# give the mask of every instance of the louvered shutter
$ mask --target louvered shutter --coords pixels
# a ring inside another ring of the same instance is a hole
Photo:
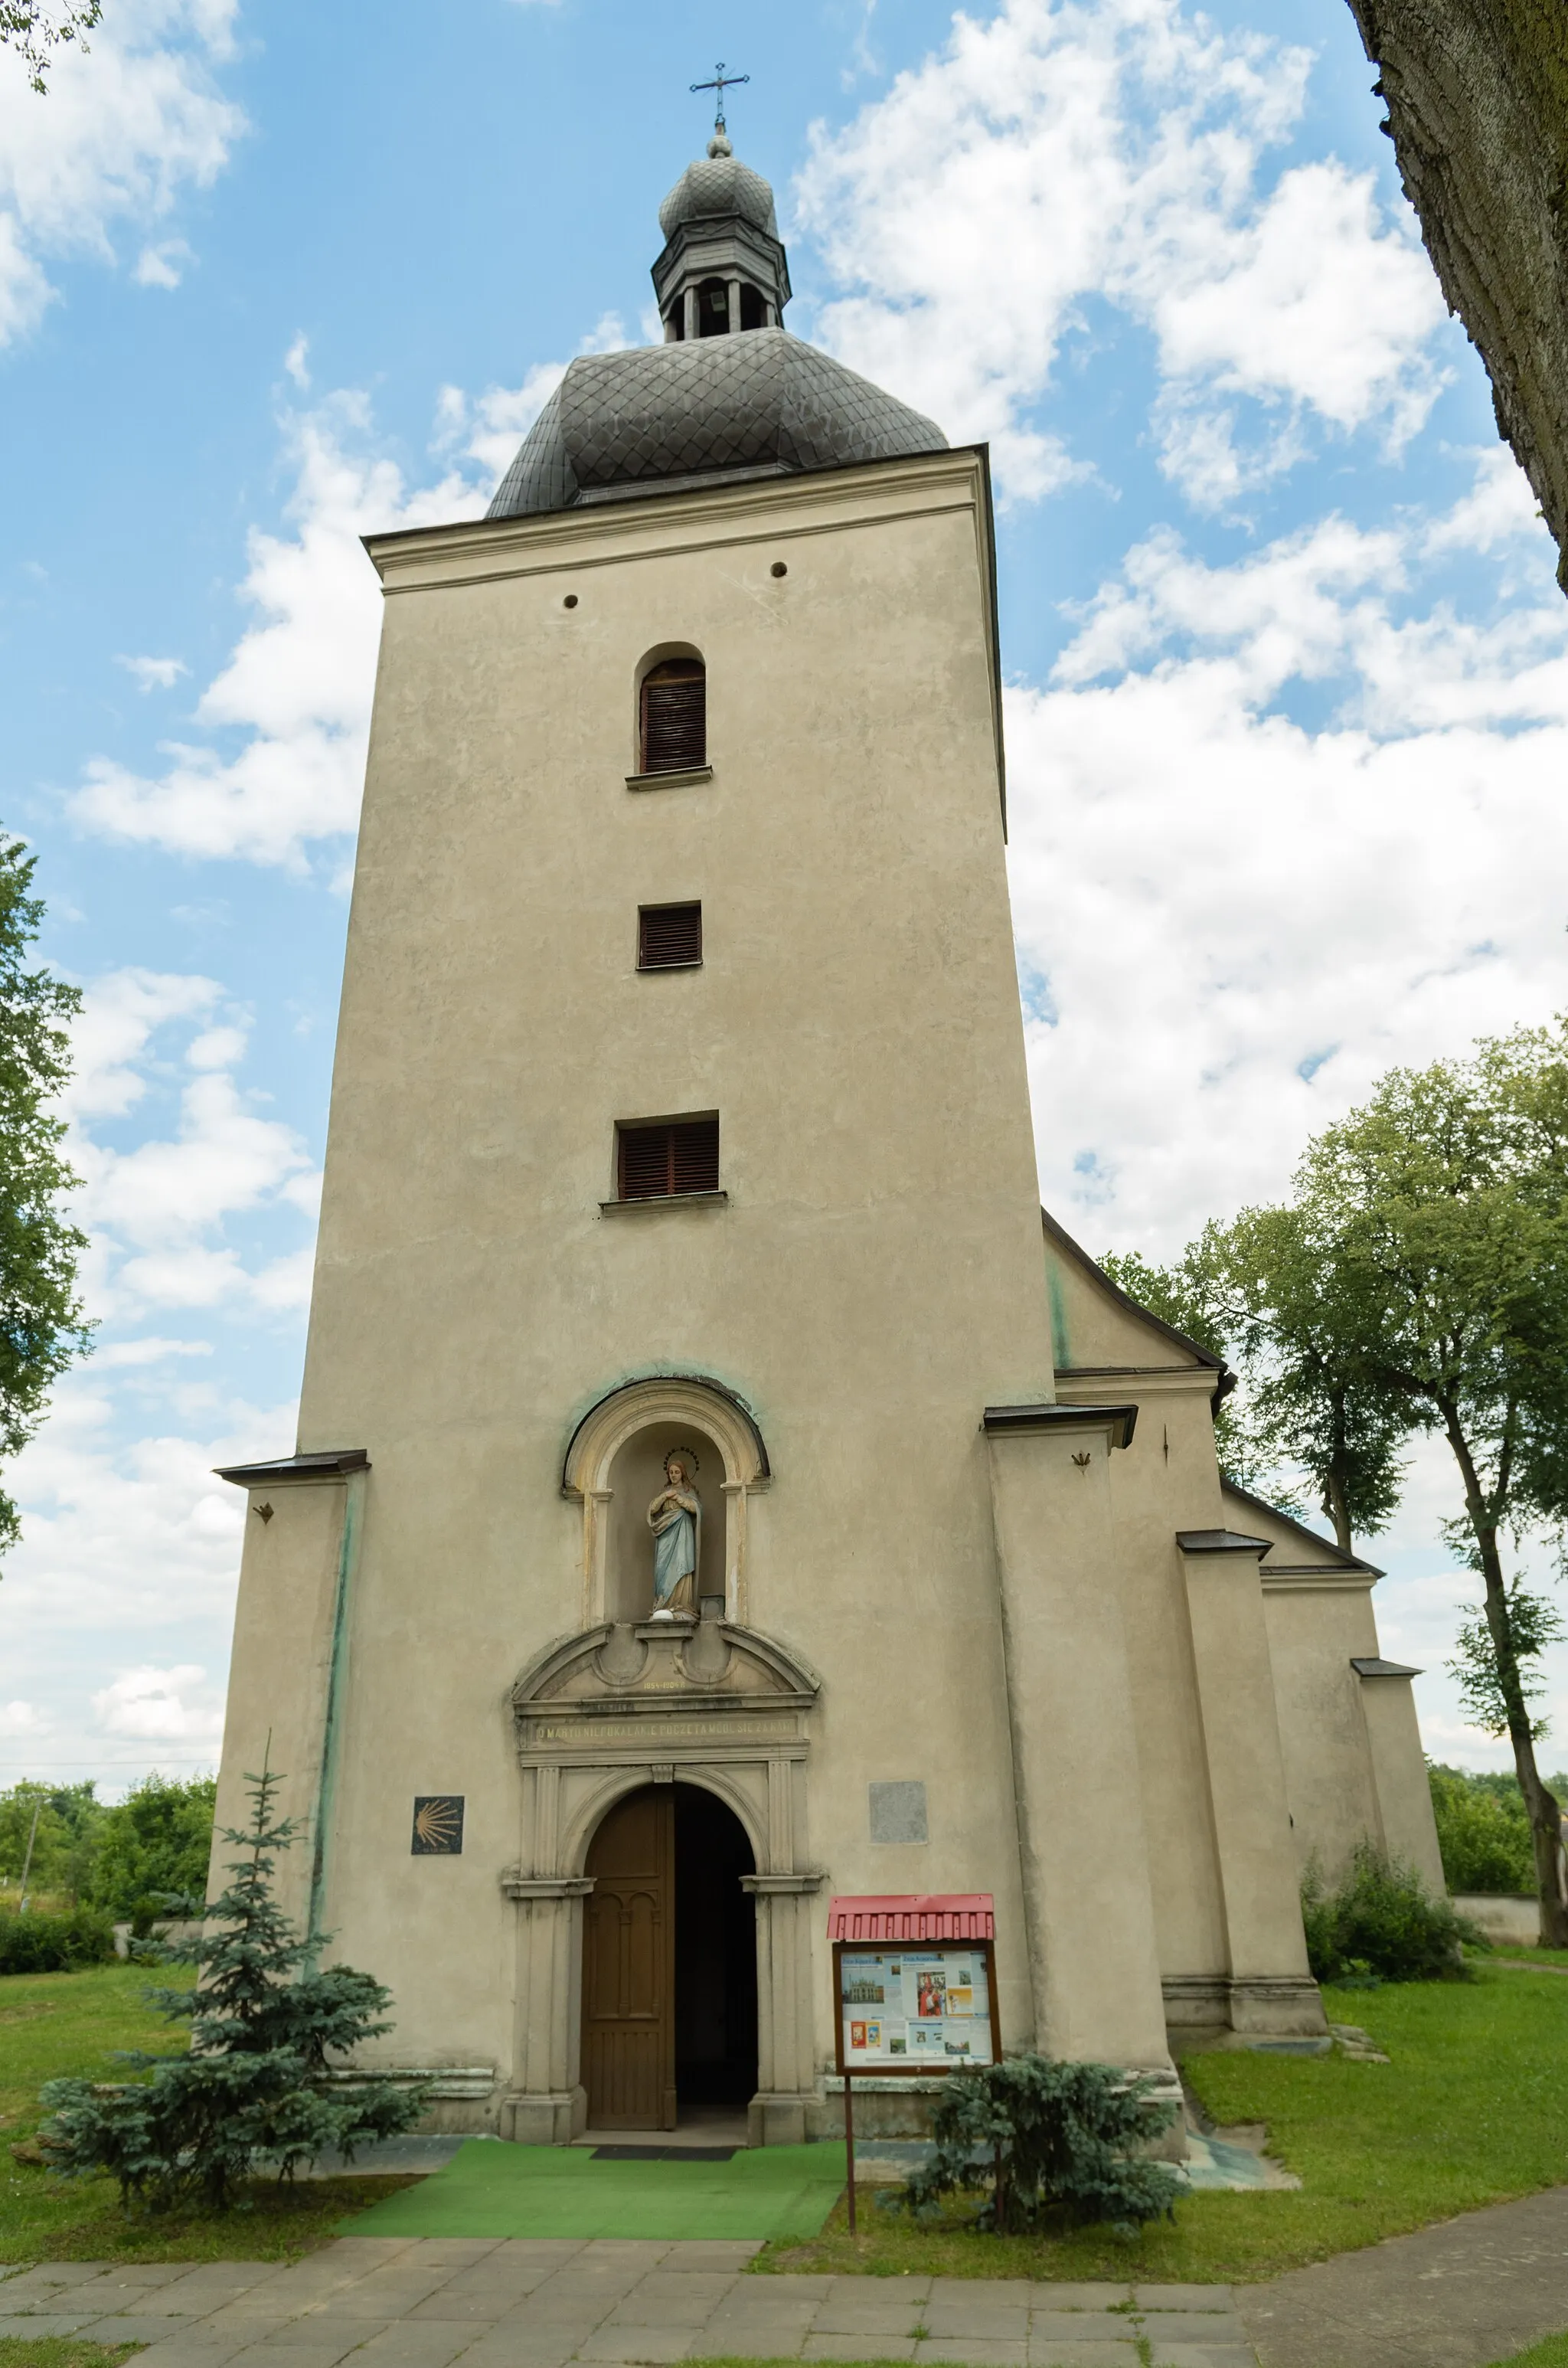
[[[716,1191],[719,1181],[719,1124],[717,1119],[683,1122],[672,1127],[672,1188],[675,1193]]]
[[[643,681],[642,691],[642,771],[646,774],[697,768],[707,764],[706,746],[705,669],[699,661],[676,659],[653,667]]]
[[[719,1121],[714,1118],[621,1128],[619,1134],[619,1192],[624,1201],[712,1191],[719,1190]]]
[[[702,960],[702,925],[700,903],[639,909],[638,968],[644,970],[695,964]]]

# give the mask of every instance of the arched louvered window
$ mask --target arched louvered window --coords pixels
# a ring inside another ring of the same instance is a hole
[[[641,695],[641,771],[645,775],[702,768],[706,763],[706,668],[699,659],[673,659],[653,666],[643,679]]]

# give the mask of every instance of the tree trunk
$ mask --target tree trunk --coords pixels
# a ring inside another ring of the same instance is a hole
[[[1528,476],[1562,556],[1558,579],[1568,591],[1568,247],[1563,235],[1563,185],[1568,167],[1568,11],[1560,0],[1348,0],[1369,55],[1381,70],[1376,90],[1384,98],[1400,172],[1450,310],[1458,313],[1489,369],[1498,427]]]
[[[1337,1459],[1332,1459],[1325,1474],[1323,1510],[1332,1519],[1337,1545],[1346,1554],[1353,1553],[1353,1540],[1343,1473]]]
[[[1515,1651],[1506,1588],[1497,1546],[1497,1525],[1481,1488],[1472,1453],[1453,1408],[1445,1406],[1445,1428],[1464,1481],[1467,1513],[1477,1545],[1485,1588],[1485,1619],[1490,1632],[1517,1777],[1530,1822],[1537,1878],[1540,1944],[1544,1947],[1568,1948],[1568,1863],[1565,1860],[1559,1804],[1539,1774],[1530,1724]]]

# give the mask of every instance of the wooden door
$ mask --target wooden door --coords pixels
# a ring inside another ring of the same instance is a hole
[[[585,1904],[584,1951],[584,2077],[590,2129],[670,2129],[676,2126],[674,1980],[674,1788],[665,1784],[633,1793],[609,1811],[594,1838],[585,1865],[596,1884]]]

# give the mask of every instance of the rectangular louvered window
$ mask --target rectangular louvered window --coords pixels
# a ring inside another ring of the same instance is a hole
[[[699,768],[707,764],[706,741],[705,668],[699,660],[669,660],[652,668],[642,683],[641,696],[641,770],[644,775]]]
[[[639,908],[638,968],[643,971],[699,965],[702,959],[702,908],[699,903]]]
[[[715,1116],[641,1125],[623,1125],[618,1129],[618,1197],[622,1201],[643,1201],[719,1190],[719,1121]]]

